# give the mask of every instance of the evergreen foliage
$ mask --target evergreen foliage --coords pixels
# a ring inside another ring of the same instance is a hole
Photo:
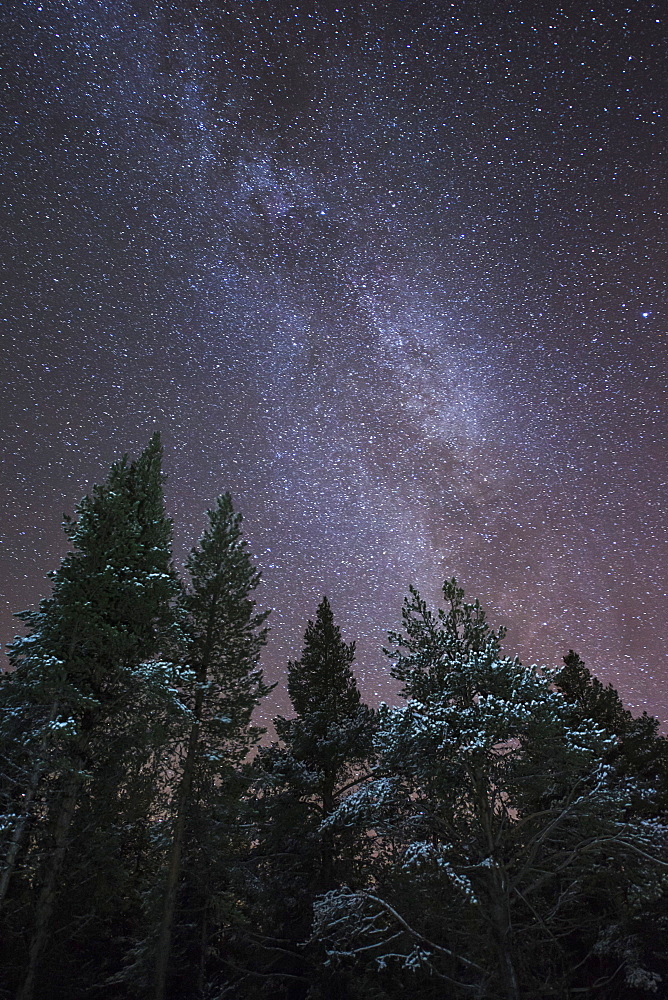
[[[2,888],[8,893],[20,868],[19,885],[12,887],[16,904],[30,914],[24,938],[29,941],[23,983],[17,996],[29,1000],[38,988],[45,951],[54,939],[54,919],[61,908],[71,926],[78,921],[95,924],[97,866],[87,867],[88,895],[85,912],[72,913],[64,901],[67,863],[76,844],[78,868],[104,829],[106,850],[123,847],[116,835],[125,804],[137,813],[138,786],[131,787],[127,780],[148,758],[153,720],[138,727],[137,716],[155,690],[153,671],[141,664],[156,657],[173,623],[171,604],[178,585],[170,563],[171,524],[165,515],[162,495],[161,446],[157,433],[136,462],[124,458],[113,465],[106,481],[80,503],[76,520],[66,519],[66,531],[72,548],[52,576],[52,592],[35,611],[20,614],[30,632],[9,647],[13,672],[3,685],[11,731],[3,733],[6,758],[25,762],[21,808],[8,825]],[[24,737],[13,723],[23,716],[27,724]],[[148,802],[142,798],[144,824]],[[14,940],[9,927],[5,940]],[[113,859],[124,866],[117,852]]]
[[[314,953],[303,945],[310,935],[313,903],[317,895],[352,878],[356,858],[350,839],[321,826],[362,777],[371,752],[375,714],[363,704],[352,668],[356,645],[344,643],[326,596],[306,628],[301,658],[288,664],[288,691],[296,715],[273,720],[281,742],[259,752],[256,766],[261,793],[258,802],[258,860],[265,883],[258,899],[266,917],[261,923],[264,932],[257,958],[276,992],[282,988],[290,999],[305,996],[310,981],[313,990],[320,976],[314,970]],[[331,996],[342,995],[342,983],[319,984]],[[279,936],[282,950],[278,962],[275,937]]]
[[[211,916],[220,900],[210,882],[210,855],[229,853],[229,825],[239,817],[239,802],[244,786],[239,779],[239,768],[264,730],[251,725],[252,712],[270,690],[257,663],[268,632],[264,624],[269,612],[257,613],[251,594],[260,583],[260,573],[256,570],[241,531],[241,515],[234,512],[230,495],[226,493],[208,513],[209,525],[196,549],[192,550],[186,568],[190,581],[182,600],[183,657],[185,668],[181,671],[182,695],[191,713],[180,761],[170,762],[175,786],[171,838],[157,945],[154,996],[160,1000],[166,995],[168,967],[181,964],[171,958],[179,883],[181,887],[183,917],[178,938],[181,953],[196,952],[200,982],[205,977],[209,938],[221,930]],[[177,978],[174,995],[182,998],[193,994],[192,983]]]
[[[525,667],[500,653],[500,635],[489,628],[478,604],[468,604],[454,580],[444,584],[445,608],[434,614],[414,590],[403,608],[404,632],[393,635],[393,675],[403,681],[407,705],[381,708],[376,744],[378,756],[372,780],[344,801],[329,821],[336,827],[364,829],[368,843],[367,884],[355,890],[347,887],[327,893],[317,904],[316,932],[325,939],[331,956],[411,973],[428,994],[439,980],[456,996],[479,995],[487,997],[566,996],[607,978],[606,953],[617,950],[618,982],[654,981],[633,947],[609,949],[624,912],[659,898],[665,870],[665,829],[628,814],[631,785],[606,762],[613,740],[595,721],[582,717],[574,724],[574,706],[554,689],[552,673]]]
[[[612,686],[602,684],[571,649],[559,670],[525,666],[502,651],[503,631],[491,629],[478,602],[468,602],[454,579],[443,584],[443,608],[432,610],[413,588],[404,604],[401,630],[390,635],[388,655],[404,701],[375,711],[363,704],[353,670],[355,646],[344,641],[326,596],[306,628],[301,656],[288,664],[287,687],[294,713],[274,720],[277,741],[263,747],[253,713],[270,690],[259,666],[268,628],[253,599],[260,580],[228,493],[218,499],[180,581],[171,564],[171,524],[163,509],[160,439],[156,434],[137,460],[121,459],[65,524],[71,550],[51,577],[52,591],[35,610],[21,614],[28,633],[10,646],[11,671],[0,682],[0,996],[26,1000],[116,1000],[127,997],[181,1000],[398,1000],[477,997],[486,1000],[668,998],[668,741],[651,715],[632,716]]]
[[[564,658],[564,667],[555,674],[554,681],[557,687],[573,705],[575,719],[587,718],[601,726],[613,739],[609,758],[619,772],[627,775],[644,786],[654,788],[658,797],[657,802],[664,813],[668,810],[668,741],[659,735],[659,721],[645,712],[635,718],[630,711],[624,707],[618,693],[611,684],[605,686],[593,676],[575,651],[571,650]]]

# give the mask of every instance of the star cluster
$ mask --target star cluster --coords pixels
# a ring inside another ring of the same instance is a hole
[[[58,520],[123,451],[137,452],[155,427],[162,429],[179,558],[198,538],[206,506],[230,488],[265,577],[260,600],[275,609],[266,669],[279,678],[322,594],[327,592],[347,639],[358,638],[358,669],[369,700],[395,694],[380,648],[410,582],[434,600],[444,577],[453,575],[488,607],[491,622],[509,625],[508,650],[554,665],[571,646],[632,705],[668,719],[664,624],[668,619],[666,511],[666,186],[667,30],[659,3],[555,5],[421,2],[342,4],[204,0],[193,6],[143,0],[18,2],[4,17],[6,128],[2,175],[5,215],[4,406],[3,634],[15,632],[10,614],[42,597],[64,547]]]

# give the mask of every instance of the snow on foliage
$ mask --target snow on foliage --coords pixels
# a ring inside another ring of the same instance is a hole
[[[514,997],[520,970],[539,993],[558,967],[569,978],[562,942],[580,924],[585,941],[592,900],[611,907],[615,892],[640,901],[658,897],[664,865],[666,828],[658,819],[640,822],[630,811],[631,803],[651,800],[651,792],[633,787],[609,762],[617,738],[592,719],[574,714],[574,704],[554,687],[555,671],[525,666],[501,653],[502,632],[492,632],[478,603],[468,604],[453,580],[443,586],[447,609],[433,613],[413,589],[403,608],[404,632],[391,635],[393,675],[404,683],[405,706],[381,706],[374,743],[376,758],[371,778],[337,807],[327,825],[364,828],[380,864],[369,863],[373,879],[366,885],[327,894],[317,903],[315,927],[331,957],[370,957],[381,966],[392,960],[411,970],[428,966],[435,974],[458,982],[464,972],[469,985]],[[655,987],[624,952],[627,981],[650,990]],[[471,976],[477,960],[487,972]],[[435,920],[433,899],[438,898],[440,917]]]

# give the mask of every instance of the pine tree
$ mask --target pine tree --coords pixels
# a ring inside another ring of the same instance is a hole
[[[4,692],[19,713],[24,712],[32,727],[28,737],[32,763],[20,814],[16,816],[5,853],[4,886],[6,892],[25,848],[28,830],[35,832],[37,865],[32,876],[36,888],[33,930],[19,1000],[32,999],[51,928],[59,888],[68,853],[75,814],[99,762],[109,753],[114,724],[127,707],[141,663],[157,656],[172,621],[171,603],[178,585],[170,564],[171,525],[163,509],[160,438],[156,433],[141,456],[133,463],[124,458],[113,465],[107,480],[80,503],[76,520],[66,520],[66,530],[72,549],[52,575],[52,592],[36,610],[21,615],[30,632],[9,647],[13,671]]]
[[[341,804],[331,818],[335,828],[364,830],[368,844],[366,886],[329,891],[316,905],[316,930],[331,953],[396,969],[406,991],[408,974],[421,977],[413,987],[429,995],[433,982],[445,982],[453,995],[516,999],[522,996],[567,995],[571,986],[580,987],[575,970],[595,955],[610,917],[626,898],[655,899],[660,891],[664,827],[640,823],[627,814],[630,786],[607,762],[613,739],[591,719],[574,720],[573,705],[554,688],[554,672],[527,667],[501,653],[502,632],[491,630],[478,603],[468,603],[453,579],[444,584],[445,607],[433,613],[415,590],[403,606],[403,632],[391,636],[393,675],[404,683],[405,707],[381,706],[376,745],[378,757],[373,778]],[[622,960],[630,983],[640,974],[630,952]]]
[[[277,733],[294,759],[303,763],[317,776],[315,791],[322,817],[327,817],[341,798],[349,778],[354,777],[354,766],[365,759],[369,752],[372,714],[362,703],[356,680],[351,668],[355,655],[355,643],[347,644],[342,639],[339,627],[335,625],[329,601],[325,595],[317,609],[315,622],[308,621],[301,659],[288,663],[288,692],[296,714],[294,718],[280,718],[274,719]],[[327,882],[327,872],[323,869],[323,880]]]
[[[659,732],[659,721],[645,712],[636,717],[624,706],[618,693],[611,684],[605,685],[593,676],[577,653],[569,649],[562,669],[555,674],[554,683],[571,703],[574,728],[587,718],[605,730],[611,740],[605,759],[628,784],[627,813],[640,823],[661,825],[668,814],[668,738]],[[643,900],[642,906],[619,908],[611,912],[598,949],[599,955],[608,957],[612,968],[616,967],[619,957],[632,957],[639,971],[639,980],[651,985],[668,979],[668,955],[664,948],[656,948],[656,940],[660,934],[665,941],[668,924],[665,892]]]
[[[179,886],[186,883],[194,895],[189,905],[196,910],[200,943],[198,959],[199,979],[204,975],[207,928],[207,910],[213,887],[206,884],[213,865],[205,859],[222,848],[216,837],[216,814],[230,807],[224,804],[225,796],[239,794],[236,772],[263,731],[251,725],[252,712],[271,689],[265,684],[258,660],[267,635],[264,623],[269,612],[257,613],[252,595],[260,581],[260,573],[256,570],[241,531],[241,515],[234,512],[230,495],[226,493],[208,513],[209,526],[186,564],[191,583],[183,599],[182,626],[185,638],[182,653],[186,668],[183,677],[183,695],[188,699],[191,713],[177,787],[156,954],[154,989],[155,1000],[162,1000],[166,993]]]
[[[306,989],[304,977],[314,975],[309,955],[300,945],[310,934],[314,897],[353,877],[354,853],[347,837],[336,836],[325,824],[329,816],[363,777],[370,756],[375,714],[363,704],[352,668],[356,644],[344,642],[326,596],[317,608],[315,619],[307,624],[301,658],[288,664],[288,690],[295,714],[292,718],[278,717],[273,722],[282,744],[261,750],[257,760],[262,818],[257,851],[264,873],[269,899],[262,924],[266,932],[264,961],[267,974],[286,978],[290,997],[302,996]],[[336,996],[336,984],[328,983],[327,994]],[[282,937],[281,949],[275,951],[276,937]]]
[[[631,713],[625,710],[617,691],[609,684],[605,687],[597,678],[593,677],[583,661],[572,649],[563,659],[564,665],[555,676],[554,683],[570,702],[576,705],[581,717],[590,719],[604,726],[609,733],[619,734],[626,726],[631,718]]]
[[[659,734],[659,720],[644,712],[636,718],[624,705],[616,689],[610,684],[604,686],[587,668],[584,662],[572,649],[564,658],[564,667],[555,674],[554,681],[556,686],[572,704],[574,709],[574,719],[586,718],[603,727],[613,739],[609,758],[619,772],[655,788],[660,795],[663,811],[668,805],[668,739]]]

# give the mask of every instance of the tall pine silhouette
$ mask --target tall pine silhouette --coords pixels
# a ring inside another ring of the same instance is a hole
[[[266,876],[269,893],[262,901],[261,925],[265,931],[265,952],[253,957],[290,1000],[305,996],[307,978],[322,974],[312,972],[318,961],[302,944],[310,936],[313,902],[318,894],[353,878],[355,849],[346,836],[337,836],[326,826],[327,818],[362,778],[371,753],[375,713],[363,704],[352,668],[356,644],[344,642],[326,596],[317,609],[315,619],[307,624],[301,658],[289,663],[288,690],[295,714],[292,718],[276,717],[274,724],[281,743],[261,751],[258,757],[259,786],[262,790],[258,850]],[[328,982],[324,992],[333,997],[339,995],[339,983]],[[282,951],[275,951],[276,934],[282,939]]]
[[[196,926],[200,952],[197,963],[202,978],[205,974],[207,925],[210,894],[210,858],[222,849],[216,834],[215,812],[234,786],[234,774],[263,730],[251,726],[252,711],[269,691],[257,662],[268,632],[264,625],[268,612],[257,613],[252,595],[261,580],[241,532],[241,515],[234,512],[230,494],[223,495],[208,513],[209,525],[187,563],[190,584],[184,596],[182,612],[184,674],[183,689],[191,711],[174,802],[170,848],[166,870],[155,963],[154,998],[161,1000],[166,995],[179,887],[188,899],[187,927]],[[183,997],[186,984],[180,984],[178,995]]]
[[[136,673],[143,662],[157,656],[172,621],[171,603],[178,585],[170,564],[171,523],[164,514],[161,465],[162,448],[157,433],[136,462],[124,458],[113,465],[105,483],[97,487],[80,503],[75,520],[66,519],[66,529],[72,548],[52,575],[52,594],[41,602],[38,609],[21,615],[28,627],[28,636],[16,640],[9,651],[14,672],[5,687],[4,696],[26,714],[33,759],[19,812],[14,816],[4,855],[3,888],[6,896],[20,861],[32,861],[24,856],[35,813],[40,813],[40,829],[31,843],[38,861],[32,875],[32,928],[19,1000],[31,1000],[38,986],[40,965],[47,947],[61,879],[70,852],[73,821],[97,768],[109,751],[109,738],[136,691]]]

